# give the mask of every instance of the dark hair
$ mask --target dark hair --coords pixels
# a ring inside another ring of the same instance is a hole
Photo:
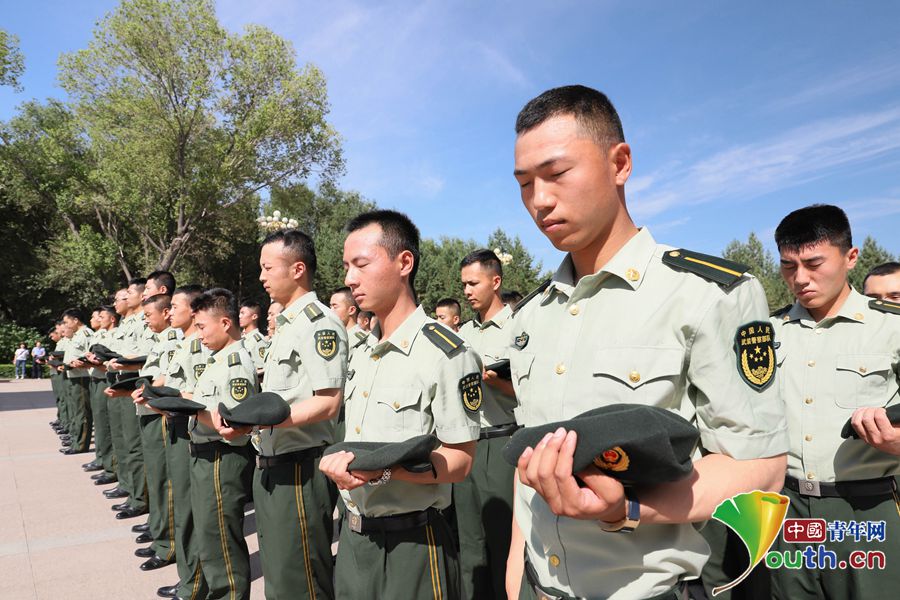
[[[64,310],[61,316],[61,320],[67,317],[78,320],[80,322],[84,323],[83,315],[80,309],[74,308],[69,308]]]
[[[171,295],[164,293],[156,294],[142,301],[142,306],[154,305],[158,310],[163,310],[171,308]]]
[[[194,312],[204,311],[223,315],[231,319],[234,325],[237,326],[239,321],[238,307],[235,297],[231,291],[223,288],[213,288],[206,291],[194,299],[191,303],[191,307]]]
[[[523,299],[523,295],[517,291],[505,291],[501,293],[501,301],[505,304],[510,304],[512,309]]]
[[[420,256],[419,246],[420,240],[420,234],[418,229],[406,214],[391,210],[376,210],[363,213],[352,219],[345,225],[345,230],[348,234],[374,224],[379,225],[382,230],[380,245],[387,251],[389,258],[394,259],[403,251],[410,251],[413,256],[413,266],[409,278],[409,284],[415,296],[415,277],[419,266]]]
[[[136,277],[129,280],[128,287],[133,285],[137,287],[143,289],[146,285],[148,279],[140,277]]]
[[[111,315],[116,323],[118,323],[120,318],[114,307],[109,305],[102,305],[99,310],[102,312],[105,312]]]
[[[872,276],[882,276],[889,275],[900,272],[900,262],[886,262],[875,266],[868,272],[863,280],[863,286],[865,286],[865,281]]]
[[[360,311],[358,317],[360,319],[364,318],[370,320],[375,316],[373,312],[371,311]]]
[[[343,295],[346,300],[351,307],[356,307],[358,312],[359,307],[354,298],[353,297],[351,287],[341,287],[335,290],[331,295],[339,294]]]
[[[154,271],[147,276],[147,280],[154,280],[158,287],[165,287],[166,291],[164,293],[171,296],[176,286],[175,276],[170,271]]]
[[[186,296],[190,304],[198,297],[203,294],[204,290],[203,286],[196,284],[188,284],[174,289],[172,295],[181,294]]]
[[[457,316],[461,315],[461,307],[458,301],[452,298],[443,298],[438,301],[435,308],[450,308],[454,310]]]
[[[602,148],[625,141],[621,120],[615,108],[606,95],[594,89],[580,85],[570,85],[547,90],[527,103],[518,114],[515,126],[517,136],[537,127],[551,118],[562,115],[572,115],[582,130],[586,133]]]
[[[240,308],[247,308],[253,310],[256,314],[258,318],[262,318],[263,314],[262,307],[258,301],[250,299],[244,299],[240,304]]]
[[[284,247],[283,251],[289,254],[294,262],[303,262],[309,274],[309,282],[313,281],[317,267],[317,261],[315,247],[313,241],[308,235],[297,229],[282,229],[267,235],[260,246],[265,246],[272,243],[281,242]]]
[[[493,251],[486,249],[480,249],[472,252],[462,259],[460,263],[460,269],[473,264],[480,264],[484,269],[492,272],[502,278],[503,274],[502,269],[502,264],[499,259]]]
[[[836,206],[820,204],[815,204],[810,206],[793,211],[782,219],[775,231],[775,240],[779,251],[786,250],[795,252],[822,242],[826,241],[837,247],[844,253],[852,248],[852,237],[850,225],[846,215],[843,210]]]

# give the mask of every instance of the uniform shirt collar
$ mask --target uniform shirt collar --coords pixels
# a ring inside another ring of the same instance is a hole
[[[512,316],[512,311],[508,305],[504,305],[495,315],[484,322],[479,322],[477,317],[473,319],[473,322],[476,327],[483,330],[492,325],[496,326],[497,328],[502,329],[506,322]]]
[[[233,352],[237,352],[241,348],[243,348],[242,340],[239,339],[230,343],[220,350],[211,355],[215,362],[219,362],[220,358],[226,357]]]
[[[246,333],[242,333],[242,338],[248,338],[254,334],[255,333],[259,332],[259,328],[255,328]]]
[[[573,262],[570,255],[566,256],[552,278],[552,282],[544,293],[545,298],[550,297],[554,292],[562,294],[572,299],[590,296],[602,286],[609,287],[624,287],[634,290],[639,288],[646,273],[647,268],[656,251],[657,245],[648,228],[639,228],[637,233],[597,272],[583,277],[576,282]]]
[[[317,299],[316,293],[313,291],[309,291],[303,295],[285,308],[280,314],[276,316],[276,321],[279,326],[284,324],[293,322],[296,317],[300,315],[306,306]]]
[[[373,354],[379,355],[384,354],[389,346],[397,350],[405,355],[409,354],[418,335],[429,318],[420,304],[392,334],[388,339],[378,342],[382,334],[380,320],[376,328],[370,333],[369,342],[373,349]]]
[[[868,298],[860,294],[851,287],[850,293],[836,315],[823,319],[817,324],[807,309],[796,301],[782,319],[786,321],[798,321],[807,326],[812,327],[825,325],[838,319],[844,319],[855,322],[863,323],[865,318],[865,313],[868,306]]]

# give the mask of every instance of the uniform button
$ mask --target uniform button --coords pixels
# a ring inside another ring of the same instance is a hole
[[[560,558],[556,555],[552,555],[549,557],[549,561],[550,565],[554,567],[558,567],[560,563]]]
[[[633,383],[637,383],[641,380],[641,376],[639,372],[635,371],[631,371],[628,376],[630,381]]]
[[[347,506],[351,508],[355,508],[356,506],[356,504],[352,501],[348,501],[347,504]]]
[[[636,269],[630,268],[626,270],[626,277],[628,280],[633,282],[639,280],[640,276],[639,272]]]
[[[680,256],[680,252],[676,251],[671,251],[670,253],[669,251],[669,256],[673,257],[677,257]]]
[[[809,397],[808,397],[803,401],[807,404],[811,404],[813,403],[813,399]]]
[[[858,320],[864,320],[864,315],[861,313],[858,312],[854,314],[854,318]]]
[[[361,427],[360,426],[356,426],[355,429],[355,431],[358,435],[361,431]]]
[[[410,345],[409,344],[408,340],[402,340],[401,345],[401,347],[405,349],[406,348]]]
[[[815,365],[816,364],[814,360],[809,360],[807,364],[810,367],[814,367]]]
[[[806,435],[804,439],[808,442],[812,441],[813,437],[812,435]]]
[[[807,479],[810,480],[814,480],[815,478],[815,474],[812,472],[808,472],[806,475]]]
[[[393,402],[393,407],[396,409],[400,407],[400,403],[398,401],[394,401],[396,402]]]
[[[823,333],[824,330],[821,328],[816,328],[815,330],[815,334],[819,335]]]
[[[867,372],[867,368],[864,366],[860,366],[859,368],[859,372],[862,374],[864,374]]]
[[[379,355],[372,355],[372,360],[376,361],[380,359]]]
[[[790,320],[790,316],[786,314],[782,318],[783,321],[787,321]]]
[[[569,310],[570,314],[574,316],[578,315],[580,311],[578,305],[574,305],[569,308]]]
[[[560,375],[564,373],[565,373],[566,369],[565,365],[561,363],[560,363],[556,365],[555,372]]]
[[[367,398],[369,395],[367,391],[363,391],[362,395],[363,395],[364,398]]]

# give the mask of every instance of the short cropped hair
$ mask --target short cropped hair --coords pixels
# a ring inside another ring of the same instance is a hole
[[[240,304],[240,308],[247,308],[253,311],[258,316],[256,317],[262,318],[263,314],[261,305],[258,301],[251,299],[244,299]]]
[[[156,294],[142,301],[142,306],[154,305],[159,310],[163,310],[171,308],[171,295],[164,293]]]
[[[502,269],[502,263],[493,251],[486,249],[480,249],[472,252],[462,259],[460,263],[460,269],[473,264],[480,264],[483,269],[490,271],[502,278],[503,274]]]
[[[61,316],[61,320],[67,317],[77,320],[82,323],[84,322],[83,315],[81,310],[76,308],[69,308],[64,310]]]
[[[229,290],[222,288],[212,288],[207,290],[197,297],[191,303],[191,307],[194,312],[203,311],[224,316],[232,320],[233,324],[237,326],[239,319],[239,311],[234,294]]]
[[[154,280],[158,287],[165,287],[166,291],[165,294],[171,295],[176,286],[175,276],[170,271],[154,271],[147,276],[147,280]]]
[[[508,304],[514,309],[519,302],[523,299],[523,295],[517,291],[505,291],[501,293],[501,300],[504,304]]]
[[[283,251],[288,254],[294,262],[303,262],[309,274],[310,282],[314,278],[317,267],[317,259],[313,240],[306,234],[297,229],[282,229],[267,235],[260,246],[265,246],[272,243],[281,242],[283,245]]]
[[[364,319],[371,320],[375,315],[373,312],[369,311],[360,311],[359,314],[358,318],[360,319]]]
[[[110,314],[113,318],[116,325],[119,321],[120,317],[113,306],[107,305],[102,305],[99,310],[106,313]]]
[[[396,258],[402,251],[409,251],[413,256],[413,266],[409,278],[409,283],[412,289],[415,290],[415,277],[420,263],[420,234],[418,229],[407,215],[393,210],[377,210],[363,213],[350,220],[345,227],[345,231],[349,234],[373,224],[379,225],[382,230],[380,245],[384,248],[391,259]]]
[[[191,303],[204,292],[204,287],[198,284],[189,284],[178,287],[173,290],[173,296],[179,294],[185,295],[189,303]]]
[[[148,279],[141,277],[136,277],[131,279],[130,279],[128,283],[128,287],[135,286],[142,291],[146,285]]]
[[[625,138],[621,121],[616,109],[606,95],[599,91],[582,85],[569,85],[548,90],[528,102],[519,113],[516,120],[515,129],[517,136],[532,130],[553,117],[564,115],[572,115],[582,130],[587,134],[602,148],[606,148],[614,144],[624,142]]]
[[[449,308],[454,311],[457,316],[461,316],[461,307],[458,301],[452,298],[443,298],[438,301],[435,308]]]
[[[865,281],[870,277],[875,276],[882,276],[889,275],[900,272],[900,262],[891,261],[880,264],[872,268],[866,275],[863,281],[863,286],[865,285]]]
[[[340,294],[344,297],[348,304],[352,307],[356,307],[358,312],[359,307],[357,303],[353,297],[351,287],[341,287],[335,290],[332,295],[336,294]]]
[[[800,250],[826,241],[839,248],[843,254],[853,247],[851,230],[848,218],[842,209],[836,206],[821,204],[815,204],[793,211],[781,220],[775,232],[775,240],[779,251],[783,250],[796,252]]]

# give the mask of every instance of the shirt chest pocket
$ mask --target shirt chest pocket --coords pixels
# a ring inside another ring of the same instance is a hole
[[[403,440],[422,433],[422,418],[420,404],[422,390],[418,388],[406,387],[379,387],[378,391],[372,391],[373,401],[370,405],[366,420],[367,429],[374,427],[378,430],[389,431],[402,434],[400,436],[392,435],[387,441]],[[359,400],[359,392],[357,391],[355,400]]]
[[[592,360],[595,391],[605,402],[637,402],[648,405],[659,406],[671,406],[674,401],[674,395],[682,376],[684,357],[684,350],[680,347],[618,347],[599,349],[594,355]]]
[[[293,350],[289,356],[270,361],[266,366],[265,377],[268,388],[274,391],[294,389],[299,383],[300,380],[299,369],[301,362],[297,353]]]
[[[201,399],[200,401],[210,405],[210,403],[216,399],[217,391],[217,387],[214,382],[208,380],[200,383],[197,387],[196,394]]]
[[[890,356],[874,354],[843,354],[836,357],[835,370],[835,402],[839,407],[852,409],[863,407],[883,406],[888,402],[889,388],[888,381],[892,374]]]

